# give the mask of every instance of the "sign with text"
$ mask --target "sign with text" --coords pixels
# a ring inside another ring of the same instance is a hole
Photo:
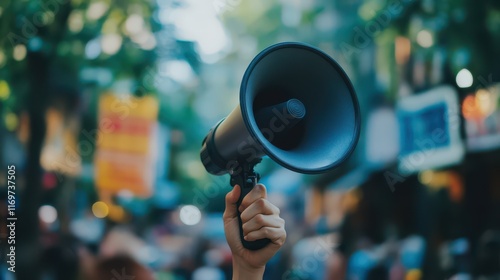
[[[397,105],[397,113],[400,129],[400,145],[399,166],[400,172],[410,173],[428,169],[437,168],[458,163],[461,161],[464,155],[464,146],[460,137],[460,116],[459,103],[456,92],[453,88],[446,86],[442,86],[423,93],[403,98]]]
[[[156,178],[155,173],[156,154],[154,150],[157,145],[155,144],[157,131],[158,103],[155,98],[148,96],[140,98],[129,96],[123,97],[105,93],[99,100],[99,116],[98,137],[96,141],[97,150],[95,156],[95,168],[96,184],[99,190],[113,194],[123,190],[129,191],[138,197],[148,197],[152,195],[153,185]]]

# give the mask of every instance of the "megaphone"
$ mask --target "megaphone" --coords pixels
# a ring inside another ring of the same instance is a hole
[[[317,48],[302,43],[286,42],[270,46],[256,56],[245,71],[240,88],[240,104],[230,114],[211,129],[203,141],[200,155],[202,163],[208,172],[215,175],[231,174],[230,184],[234,187],[237,183],[242,189],[237,207],[258,181],[260,176],[254,171],[254,167],[266,155],[284,167],[299,173],[313,174],[325,172],[334,168],[346,160],[355,148],[359,137],[360,127],[360,117],[358,101],[352,84],[340,65],[329,56]],[[242,223],[240,218],[240,235],[243,246],[251,250],[258,250],[270,243],[268,238],[250,242],[243,239]]]

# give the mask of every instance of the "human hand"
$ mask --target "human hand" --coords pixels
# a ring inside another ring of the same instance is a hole
[[[223,216],[226,238],[233,254],[233,279],[262,279],[266,263],[280,248],[284,244],[286,237],[286,233],[284,227],[284,220],[279,217],[280,210],[267,200],[267,195],[265,186],[261,184],[257,184],[244,198],[240,206],[239,211],[241,214],[243,233],[246,241],[253,241],[265,238],[271,239],[271,243],[262,249],[254,251],[244,248],[240,239],[240,228],[239,228],[237,203],[241,190],[240,186],[236,185],[231,192],[226,195],[226,208]]]

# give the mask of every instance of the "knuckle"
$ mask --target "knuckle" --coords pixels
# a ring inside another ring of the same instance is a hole
[[[256,222],[260,224],[262,224],[264,221],[264,215],[262,214],[257,214],[255,217]]]
[[[285,242],[285,239],[280,238],[279,240],[278,238],[277,245],[279,246],[283,246]]]
[[[239,208],[241,208],[243,210],[247,208],[248,206],[248,200],[244,199],[243,200],[240,205]]]
[[[240,217],[242,221],[243,224],[247,222],[248,222],[248,217],[245,215],[241,215]]]
[[[266,192],[266,187],[262,184],[258,183],[260,184],[255,185],[255,188],[260,192]]]
[[[275,244],[281,247],[284,243],[282,239],[279,239],[275,241]]]
[[[280,212],[279,208],[278,208],[271,203],[269,203],[269,207],[268,208],[272,214],[278,217],[279,217],[280,213]]]
[[[284,245],[285,242],[287,237],[286,232],[283,231],[280,235],[282,235],[277,239],[276,244],[280,246]]]
[[[260,208],[264,208],[266,205],[266,199],[262,198],[260,198],[256,201],[256,205]]]

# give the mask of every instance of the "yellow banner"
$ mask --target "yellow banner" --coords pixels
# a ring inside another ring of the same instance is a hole
[[[140,197],[148,197],[152,195],[153,186],[155,175],[155,154],[158,110],[158,103],[156,99],[150,96],[139,98],[130,96],[122,97],[110,94],[105,94],[99,100],[99,128],[98,137],[96,142],[97,150],[95,158],[95,164],[96,184],[99,190],[108,193],[116,193],[123,190],[127,190]]]

